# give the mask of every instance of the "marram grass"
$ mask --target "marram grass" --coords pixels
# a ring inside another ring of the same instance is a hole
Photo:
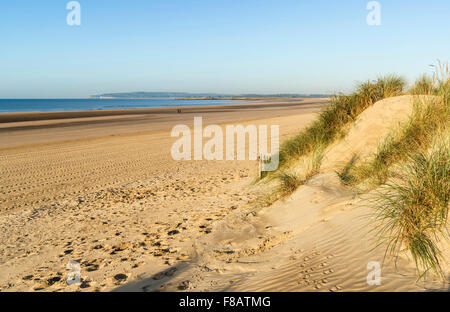
[[[408,120],[392,131],[380,144],[373,158],[364,161],[362,160],[358,162],[353,159],[348,162],[340,174],[341,179],[344,184],[351,185],[356,185],[365,181],[369,188],[374,188],[386,182],[390,175],[389,167],[408,158],[410,153],[419,150],[425,150],[430,146],[433,137],[436,131],[445,126],[450,117],[448,106],[442,99],[433,97],[425,100],[418,99],[411,115]]]
[[[313,174],[318,173],[325,148],[341,137],[345,135],[345,128],[352,122],[367,108],[376,102],[387,97],[394,96],[402,94],[405,84],[405,80],[399,76],[393,75],[382,77],[375,81],[368,81],[359,85],[354,93],[349,95],[337,95],[333,97],[330,104],[325,110],[321,112],[317,120],[309,127],[284,143],[280,149],[280,167],[278,171],[273,174],[269,174],[269,179],[277,178],[281,186],[279,191],[283,197],[293,192],[308,178]],[[295,176],[292,172],[286,174],[287,168],[294,167],[301,158],[304,162],[305,158],[311,162],[311,166],[305,168]]]
[[[284,167],[298,158],[312,153],[318,146],[322,147],[327,146],[343,135],[344,127],[355,120],[357,116],[367,108],[376,102],[385,98],[402,94],[405,84],[405,80],[395,75],[390,75],[380,78],[375,81],[370,81],[360,84],[354,93],[349,95],[337,95],[333,97],[330,104],[325,110],[321,112],[317,120],[309,127],[284,143],[280,149],[280,168]]]
[[[409,251],[416,265],[420,278],[430,271],[432,271],[445,278],[441,266],[442,256],[437,243],[443,239],[448,239],[448,213],[450,201],[450,146],[448,137],[443,139],[429,152],[418,152],[410,155],[407,162],[397,168],[396,178],[382,186],[375,195],[375,215],[378,222],[377,235],[382,243],[387,243],[386,254],[396,258],[401,251]]]
[[[386,255],[397,259],[400,253],[407,252],[411,255],[416,265],[419,279],[432,271],[445,279],[441,264],[445,261],[439,248],[439,242],[448,243],[448,213],[450,201],[450,76],[448,65],[439,63],[438,70],[431,80],[424,76],[411,88],[411,94],[422,95],[415,98],[413,113],[408,120],[390,134],[380,145],[374,157],[368,161],[359,161],[356,154],[339,173],[342,183],[349,185],[365,185],[366,190],[375,189],[374,213],[377,224],[375,228],[380,244],[386,245]]]
[[[312,154],[304,157],[299,161],[297,168],[293,168],[289,171],[284,170],[277,174],[277,178],[280,182],[280,186],[278,192],[281,198],[285,197],[291,194],[300,186],[305,184],[312,177],[319,173],[320,168],[324,154],[324,147],[319,147],[314,150]]]
[[[369,188],[374,188],[386,182],[390,175],[389,167],[408,158],[410,153],[419,150],[425,151],[429,147],[436,132],[443,128],[447,127],[450,121],[450,83],[448,67],[441,65],[444,69],[439,72],[439,75],[435,74],[432,83],[433,92],[435,95],[426,97],[418,96],[414,98],[414,106],[412,115],[402,124],[397,128],[392,130],[390,134],[381,142],[373,158],[363,161],[350,160],[339,174],[343,183],[349,185],[357,185],[365,181]],[[438,81],[436,77],[440,77]]]

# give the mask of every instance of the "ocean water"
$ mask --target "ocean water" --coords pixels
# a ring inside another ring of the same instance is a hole
[[[250,101],[236,100],[179,100],[166,98],[164,99],[0,99],[0,113],[11,112],[26,112],[49,111],[69,111],[92,110],[124,109],[143,108],[174,107],[181,106],[194,106],[217,105],[233,105],[250,103]]]

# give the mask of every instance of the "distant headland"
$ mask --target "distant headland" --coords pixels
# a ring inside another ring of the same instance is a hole
[[[328,94],[239,94],[235,95],[231,94],[199,93],[172,92],[125,92],[121,93],[110,93],[90,96],[89,98],[100,99],[144,99],[167,98],[172,98],[186,100],[235,100],[254,99],[277,98],[326,98],[332,96]]]

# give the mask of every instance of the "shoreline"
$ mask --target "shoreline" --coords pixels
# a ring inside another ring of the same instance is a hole
[[[296,99],[290,98],[280,98],[278,99],[269,99],[247,100],[258,102],[256,103],[234,104],[208,105],[193,105],[173,106],[138,108],[99,109],[79,110],[36,111],[16,112],[0,112],[0,123],[27,121],[47,120],[58,119],[77,118],[111,116],[137,114],[176,113],[179,108],[186,112],[201,112],[208,109],[234,109],[257,108],[282,107],[287,107],[298,106],[303,104],[320,103],[328,102],[330,98],[300,98]]]
[[[298,106],[305,104],[318,103],[323,103],[329,100],[326,98],[311,98],[309,99],[298,99],[296,100],[282,99],[277,100],[269,99],[262,101],[265,103],[255,103],[227,105],[204,105],[182,106],[143,108],[121,109],[78,110],[56,111],[11,112],[4,112],[0,113],[0,123],[18,122],[25,121],[51,120],[58,119],[81,118],[113,116],[143,114],[163,114],[177,113],[178,108],[185,112],[197,112],[201,113],[205,110],[216,109],[234,109],[257,108],[287,107]]]
[[[0,114],[0,149],[25,145],[100,137],[156,131],[167,131],[179,124],[192,125],[194,117],[203,117],[204,125],[211,124],[236,123],[276,117],[318,112],[326,105],[327,100],[314,100],[295,102],[271,102],[260,104],[209,106],[192,106],[181,108],[181,113],[177,113],[177,108],[158,108],[125,110],[91,111],[58,112],[18,113]]]

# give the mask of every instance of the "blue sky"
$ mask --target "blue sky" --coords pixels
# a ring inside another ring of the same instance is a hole
[[[450,54],[450,0],[381,0],[381,26],[369,26],[366,22],[366,0],[171,0],[81,0],[81,26],[68,26],[66,20],[68,0],[1,0],[0,5],[0,98],[83,98],[93,94],[128,91],[172,91],[238,93],[328,93],[351,90],[357,82],[389,73],[399,73],[412,81],[421,74],[432,70],[430,66],[438,59],[448,62]]]

